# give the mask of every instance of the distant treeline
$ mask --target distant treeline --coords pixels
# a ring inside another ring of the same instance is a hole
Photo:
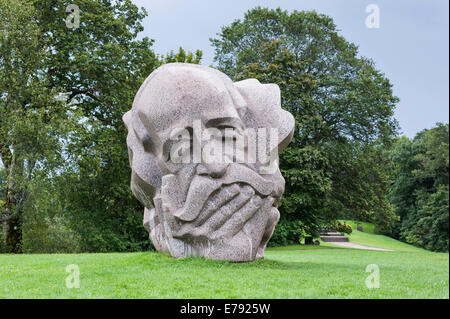
[[[392,234],[397,238],[417,246],[436,251],[448,251],[449,247],[449,125],[438,123],[436,127],[419,132],[412,141],[405,137],[398,138],[391,152],[392,164],[394,168],[393,183],[390,189],[390,200],[396,209],[396,213],[400,219],[392,230]]]

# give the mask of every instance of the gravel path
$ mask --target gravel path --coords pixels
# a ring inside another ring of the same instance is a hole
[[[351,248],[369,250],[388,251],[393,251],[395,250],[381,248],[366,246],[361,245],[349,242],[330,242],[330,243],[341,246]]]

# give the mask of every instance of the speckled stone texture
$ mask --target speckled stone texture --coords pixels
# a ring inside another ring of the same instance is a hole
[[[131,178],[131,190],[145,207],[144,214],[144,225],[155,248],[159,251],[166,252],[174,257],[201,256],[206,258],[242,262],[264,257],[264,250],[279,219],[277,207],[284,190],[284,180],[277,165],[278,155],[288,144],[292,138],[294,127],[294,120],[291,114],[281,109],[280,89],[276,84],[262,84],[255,79],[233,82],[229,77],[215,69],[198,65],[179,63],[170,63],[162,66],[153,72],[144,82],[136,95],[132,108],[123,118],[128,130],[127,142],[132,173]],[[221,132],[228,127],[241,134],[247,129],[254,129],[257,141],[266,144],[270,158],[274,159],[275,169],[264,171],[269,161],[257,153],[255,162],[250,160],[248,141],[242,149],[248,161],[240,162],[235,159],[230,161],[195,161],[195,146],[203,152],[212,140],[205,139],[201,132],[208,128],[216,128]],[[189,161],[176,162],[171,155],[176,143],[181,137],[173,134],[180,129],[185,129],[190,133],[188,143],[194,147],[187,152]],[[277,141],[275,149],[269,139],[270,133],[262,134],[258,129],[275,130]]]

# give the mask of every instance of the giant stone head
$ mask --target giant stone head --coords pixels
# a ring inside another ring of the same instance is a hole
[[[278,167],[278,154],[293,138],[294,120],[291,114],[281,109],[280,88],[275,84],[262,84],[255,79],[234,82],[222,72],[205,66],[181,63],[170,63],[160,67],[147,78],[138,91],[131,110],[123,116],[128,130],[127,142],[132,173],[131,180],[131,191],[145,207],[144,216],[144,225],[155,248],[168,253],[174,257],[201,256],[212,259],[235,261],[249,261],[263,257],[265,248],[279,219],[277,207],[284,190],[284,180]]]

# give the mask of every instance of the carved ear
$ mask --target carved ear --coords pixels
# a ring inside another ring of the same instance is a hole
[[[145,207],[150,208],[154,207],[153,202],[153,198],[156,192],[161,186],[162,173],[158,166],[156,158],[152,152],[152,148],[151,138],[138,118],[134,114],[133,110],[126,113],[123,118],[128,131],[127,142],[130,164],[132,170],[131,181],[131,188],[133,193],[136,197]]]
[[[248,108],[243,118],[246,127],[261,128],[276,128],[278,131],[278,152],[281,152],[291,141],[294,133],[295,121],[292,115],[281,108],[281,93],[277,84],[262,84],[256,79],[248,79],[234,83],[246,101]]]
[[[126,113],[123,117],[123,121],[124,121],[128,131],[133,130],[137,138],[143,146],[143,147],[146,152],[153,153],[155,152],[155,144],[152,139],[147,130],[138,116],[134,110],[130,110],[130,111]]]

